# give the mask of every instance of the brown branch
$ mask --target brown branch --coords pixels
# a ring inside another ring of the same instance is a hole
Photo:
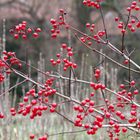
[[[12,71],[17,75],[21,77],[26,79],[36,85],[42,87],[40,88],[45,88],[44,85],[41,84],[33,80],[27,76],[23,74],[20,72],[19,72],[16,70],[12,68]],[[81,105],[81,102],[77,100],[70,97],[64,95],[60,93],[56,92],[55,94],[58,96],[67,100],[69,100],[77,104]],[[104,113],[103,112],[98,110],[94,108],[93,108],[95,112],[104,116]],[[128,127],[129,129],[138,133],[139,133],[139,130],[136,129],[132,127]],[[117,122],[119,121],[112,117],[109,119],[115,120],[113,121]],[[86,107],[88,107],[87,105]]]

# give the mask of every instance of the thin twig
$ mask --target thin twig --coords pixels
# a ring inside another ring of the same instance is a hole
[[[107,41],[108,39],[108,37],[107,30],[104,17],[103,12],[103,10],[101,6],[100,1],[99,4],[100,8],[99,8],[102,20],[105,33],[106,39]]]
[[[122,51],[121,49],[122,53],[124,53],[125,48],[124,43],[125,36],[125,32],[123,32],[122,35]],[[131,13],[131,11],[129,11],[128,18],[124,28],[125,31],[126,29],[130,19]]]
[[[11,87],[6,91],[0,94],[0,98],[2,96],[14,88],[22,84],[28,80],[26,79],[24,79],[24,80],[18,83]]]

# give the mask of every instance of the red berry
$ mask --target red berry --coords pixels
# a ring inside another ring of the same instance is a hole
[[[130,82],[130,85],[133,86],[135,85],[135,81],[134,80]]]
[[[132,116],[136,116],[137,112],[135,111],[131,111],[131,114]]]
[[[28,97],[26,95],[23,100],[25,101],[23,102],[28,102]]]
[[[54,33],[50,36],[54,39],[58,36],[56,35],[58,34]]]
[[[134,93],[136,95],[140,92],[138,90],[134,90],[133,94]]]
[[[117,111],[116,114],[118,116],[120,116],[122,113],[119,111]]]
[[[15,108],[11,108],[10,111],[11,112],[15,112]]]
[[[86,23],[86,27],[89,28],[90,27],[90,23]]]
[[[96,69],[95,72],[96,74],[100,74],[101,73],[100,69]]]
[[[51,24],[55,24],[56,22],[56,20],[54,19],[52,19],[50,20]]]
[[[55,108],[51,107],[50,110],[51,113],[55,112]]]
[[[57,106],[57,103],[52,103],[51,107],[52,106],[54,108],[58,107]]]
[[[38,32],[41,32],[41,28],[38,28],[34,31]]]
[[[33,135],[32,133],[30,136],[30,139],[34,139],[35,137],[34,133]]]
[[[94,108],[91,107],[88,109],[89,113],[93,113],[94,112]]]
[[[89,124],[86,123],[84,126],[87,130],[90,126],[89,125]]]
[[[115,21],[118,21],[120,19],[117,17],[115,17]]]
[[[37,104],[37,102],[34,98],[31,102],[32,106],[33,105]]]
[[[104,118],[100,116],[96,116],[97,121],[102,122],[103,122]]]
[[[25,35],[22,35],[22,38],[26,40],[27,39],[27,35],[23,34]]]
[[[130,61],[126,59],[124,62],[124,64],[128,64],[129,62]]]
[[[17,39],[19,38],[19,35],[18,34],[14,34],[14,38]]]
[[[39,36],[37,32],[34,32],[33,35],[34,38],[38,38]]]
[[[63,43],[62,46],[63,49],[67,48],[67,44]]]
[[[27,33],[31,33],[32,31],[31,27],[30,29],[29,27],[27,30]]]

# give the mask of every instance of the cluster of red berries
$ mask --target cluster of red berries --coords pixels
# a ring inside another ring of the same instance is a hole
[[[83,5],[90,7],[95,7],[93,8],[99,9],[100,7],[99,2],[103,1],[101,0],[96,0],[95,2],[91,0],[83,0]]]
[[[41,33],[41,29],[39,28],[34,29],[27,27],[27,22],[25,21],[21,21],[23,22],[19,24],[14,27],[15,28],[10,29],[10,33],[13,35],[14,39],[18,39],[20,36],[24,39],[26,40],[27,39],[29,34],[30,34],[34,37],[32,38],[38,38],[39,36],[40,31]]]
[[[86,27],[92,35],[93,31],[94,33],[95,24],[86,23]],[[86,40],[90,41],[90,39],[92,38],[88,37],[87,38],[83,36],[81,39],[81,41],[85,43],[86,41]],[[89,47],[92,43],[91,41],[91,43],[89,42],[88,43]]]
[[[66,13],[65,12],[63,9],[60,9],[59,11],[60,17],[59,15],[59,19],[52,19],[54,18],[50,19],[50,22],[52,26],[51,33],[51,37],[55,39],[56,37],[57,39],[57,37],[60,33],[60,27],[63,25],[65,25],[65,28],[68,29],[69,27],[65,22],[64,17]]]
[[[129,99],[133,99],[134,95],[138,95],[139,92],[135,85],[137,83],[133,80],[129,83],[130,84],[125,86],[124,84],[119,85],[121,86],[120,87],[122,90],[117,93],[121,95],[122,95]],[[131,86],[131,91],[127,91],[125,88],[129,87],[127,86]],[[121,102],[122,99],[118,97],[118,101],[119,99]]]
[[[80,41],[84,43],[87,43],[90,47],[92,45],[92,41],[91,40],[90,42],[91,38],[86,36],[82,36],[81,38],[80,36]]]
[[[51,62],[53,66],[55,66],[61,63],[61,56],[58,52],[56,55],[57,59],[56,62],[54,59],[50,59],[50,63]]]
[[[77,64],[69,60],[67,59],[69,58],[60,58],[62,57],[59,53],[55,56],[57,56],[57,60],[55,61],[54,59],[50,59],[50,63],[51,62],[53,66],[55,66],[59,64],[61,64],[61,62],[64,63],[63,71],[64,70],[65,71],[70,67],[74,68],[75,70],[77,68]],[[63,54],[65,54],[66,52],[67,57],[72,57],[73,56],[73,52],[72,48],[67,46],[67,44],[63,43],[61,46],[61,47],[63,50]]]
[[[118,123],[111,119],[114,115],[119,119],[122,121],[125,121],[129,123],[130,124],[136,123],[138,128],[140,127],[140,123],[137,118],[137,106],[133,104],[131,105],[127,103],[129,102],[125,99],[119,96],[117,96],[118,102],[115,104],[114,105],[110,103],[108,99],[105,99],[105,102],[107,106],[107,109],[103,108],[105,107],[100,107],[101,111],[103,111],[104,115],[96,115],[94,120],[92,123],[86,122],[86,116],[88,116],[93,113],[94,113],[95,103],[94,101],[88,98],[86,98],[83,100],[82,100],[80,105],[76,105],[74,106],[74,110],[78,113],[74,122],[74,125],[78,127],[85,127],[83,128],[87,129],[87,134],[92,135],[96,134],[97,130],[101,128],[102,128],[103,124],[104,124],[104,120],[108,119],[108,124],[111,125],[109,132],[108,132],[110,139],[114,138],[115,140],[119,140],[119,138],[118,138],[121,132],[124,133],[128,132],[126,127],[123,127],[121,128]],[[120,88],[124,90],[118,92],[118,94],[125,96],[128,100],[129,99],[130,93],[125,90],[125,85],[121,83]],[[117,110],[119,107],[124,108],[124,106],[126,107],[127,105],[130,106],[130,115],[127,115],[123,113],[119,110]],[[133,79],[130,83],[131,89],[135,88],[134,89],[133,93],[134,95],[138,94],[138,91],[135,86],[136,83]],[[98,83],[99,84],[96,84],[92,82],[90,85],[95,90],[100,89],[94,87],[99,86],[102,90],[103,89],[105,88],[104,84],[102,89],[102,87],[102,84]],[[95,74],[99,75],[97,78],[100,77],[100,70],[98,68],[95,72]],[[94,92],[93,92],[89,95],[92,97],[94,96]]]
[[[104,111],[105,117],[100,115],[96,115],[94,121],[91,123],[86,122],[86,117],[92,115],[94,112],[94,108],[95,102],[89,98],[85,98],[85,99],[81,101],[80,105],[76,105],[74,106],[74,110],[78,113],[74,122],[74,125],[78,127],[83,127],[87,130],[87,134],[92,135],[96,134],[97,131],[100,127],[101,129],[103,124],[104,118],[110,118],[111,114],[110,113],[105,111],[105,108]],[[103,90],[105,89],[105,85],[104,85],[100,83],[96,83],[98,84],[91,82],[90,85],[94,90],[102,89]],[[95,70],[96,78],[98,79],[100,76],[100,70],[98,69]],[[95,95],[93,91],[90,95],[92,98]]]
[[[90,98],[86,98],[81,101],[79,105],[74,106],[74,109],[77,113],[74,123],[75,126],[84,128],[87,130],[87,134],[92,135],[96,134],[97,130],[103,127],[103,125],[107,123],[111,126],[108,132],[110,139],[119,140],[118,136],[120,135],[120,132],[126,133],[127,131],[126,127],[121,128],[117,122],[111,118],[115,116],[119,122],[120,121],[128,122],[130,124],[136,123],[138,128],[140,128],[140,122],[137,117],[138,113],[137,106],[133,104],[128,103],[128,100],[132,100],[139,92],[135,86],[136,82],[132,80],[128,85],[131,86],[131,90],[127,90],[125,85],[121,83],[120,88],[121,90],[117,92],[118,96],[116,96],[117,102],[112,104],[110,100],[103,97],[105,104],[98,109],[101,110],[103,114],[101,115],[93,114],[95,111],[95,102],[91,99],[95,94],[94,92],[90,93]],[[56,89],[52,88],[54,80],[54,78],[50,78],[45,81],[43,89],[40,89],[37,93],[35,89],[31,89],[27,92],[23,98],[23,102],[19,103],[19,109],[11,108],[10,111],[12,116],[15,116],[16,114],[20,114],[23,116],[29,115],[31,120],[38,116],[42,116],[43,112],[48,110],[52,113],[56,111],[58,104],[54,102],[52,103],[49,102],[49,96],[56,94]],[[57,60],[51,59],[50,61],[53,66],[63,63],[63,70],[65,71],[69,68],[77,68],[77,64],[73,63],[71,59],[74,53],[72,48],[67,46],[64,42],[61,46],[61,50],[63,50],[63,55],[66,55],[66,57],[60,55],[60,53],[56,54]],[[132,11],[139,11],[140,9],[137,2],[133,1],[130,7],[126,8],[129,13],[130,11],[130,19],[125,29],[125,22],[120,21],[118,17],[115,18],[115,20],[118,24],[118,28],[121,29],[121,33],[125,33],[127,28],[130,29],[131,32],[135,32],[135,28],[140,28],[140,21],[137,21],[131,14]],[[34,38],[38,38],[39,34],[42,30],[40,28],[32,29],[27,27],[26,21],[22,22],[9,31],[15,37],[13,38],[17,39],[21,36],[23,39],[27,39],[30,33]],[[14,65],[21,67],[21,63],[16,57],[15,53],[11,52],[6,52],[6,50],[3,54],[3,60],[0,60],[0,81],[1,83],[4,79],[2,72],[5,67],[7,73],[10,74],[10,67]],[[59,9],[59,15],[60,13],[59,19],[51,19],[50,22],[52,26],[51,33],[51,38],[56,38],[60,33],[60,27],[64,25],[67,30],[70,26],[65,23],[65,19],[64,17],[65,13],[63,9]],[[90,87],[95,91],[99,90],[103,92],[107,87],[99,81],[100,79],[101,73],[100,69],[95,69],[94,74],[95,79],[97,83],[91,82]],[[105,35],[105,31],[98,31],[92,38],[86,35],[84,35],[80,38],[81,42],[86,43],[90,46],[92,44],[91,39],[95,39],[100,44],[100,38]],[[88,0],[83,0],[83,4],[89,7],[93,7],[99,10],[101,0],[94,0],[96,1]],[[86,28],[92,33],[94,32],[95,24],[86,23]],[[122,109],[127,106],[128,106],[130,110],[130,115],[124,115],[126,114],[117,108]],[[46,135],[39,138],[38,140],[48,140]],[[94,118],[91,122],[87,121],[87,117],[91,116]],[[30,137],[31,140],[35,138],[35,135],[31,134]],[[0,112],[0,118],[4,118],[4,114]],[[125,64],[128,64],[129,60],[125,60]],[[122,98],[122,96],[126,98]]]
[[[4,81],[5,78],[3,74],[4,70],[6,73],[6,74],[10,74],[11,72],[11,66],[15,66],[16,64],[20,69],[21,67],[22,66],[20,62],[17,58],[14,52],[8,52],[4,51],[3,53],[3,57],[4,58],[0,59],[0,83]]]
[[[91,82],[90,85],[94,90],[102,89],[103,90],[106,88],[104,84]]]
[[[99,69],[95,69],[95,71],[94,75],[97,80],[100,78],[101,74],[101,70]]]
[[[23,116],[27,116],[25,115],[30,114],[30,119],[33,119],[38,116],[42,116],[42,113],[48,109],[49,106],[50,108],[50,112],[55,112],[55,110],[57,106],[57,105],[58,104],[54,103],[49,104],[48,101],[48,96],[50,96],[56,93],[56,90],[52,88],[51,87],[53,83],[54,78],[49,78],[51,79],[46,80],[45,85],[44,83],[45,89],[43,89],[39,90],[38,95],[35,90],[36,89],[30,89],[26,94],[23,99],[23,102],[19,103],[19,109],[16,113],[16,109],[15,108],[11,108],[10,111],[12,116],[15,116],[18,112],[18,114],[22,114]]]
[[[92,123],[89,123],[85,122],[84,124],[85,119],[86,121],[86,116],[88,116],[88,115],[93,113],[94,111],[94,101],[93,101],[88,98],[84,99],[81,103],[81,105],[77,106],[79,105],[74,106],[74,110],[78,112],[78,113],[74,122],[74,125],[78,127],[83,127],[87,130],[87,134],[92,135],[96,134],[97,130],[102,127],[102,124],[104,120],[104,117],[99,115],[97,115]],[[84,108],[85,107],[87,108]]]
[[[127,7],[127,11],[133,11],[131,10],[139,11],[140,9],[139,5],[138,7],[138,2],[136,1],[132,1],[132,2],[130,6],[131,7]],[[139,0],[139,2],[140,2],[140,1]]]
[[[122,127],[122,130],[120,127],[116,122],[113,126],[114,128],[114,130],[110,130],[109,129],[108,134],[110,138],[110,140],[119,140],[119,138],[118,138],[120,134],[119,135],[120,132],[125,133],[127,132],[127,128],[126,127]]]
[[[9,65],[9,68],[10,70],[10,67],[16,65],[20,68],[22,67],[22,65],[20,61],[16,56],[15,52],[10,52],[4,51],[3,54],[4,55],[3,58],[5,62]],[[9,71],[8,69],[8,73]],[[8,67],[8,66],[7,65],[7,67]]]
[[[129,20],[127,26],[127,27],[131,32],[135,32],[136,30],[136,28],[140,28],[140,21],[138,20],[133,16],[131,16],[133,11],[137,11],[136,12],[140,10],[140,7],[138,6],[136,1],[134,1],[132,2],[130,7],[127,7],[127,11],[130,12],[130,15],[127,16],[129,16]],[[124,35],[125,31],[126,33],[126,26],[125,28],[126,24],[125,26],[124,22],[120,21],[118,17],[117,18],[116,16],[115,21],[118,22],[118,27]]]
[[[57,105],[58,107],[57,103],[49,103],[49,101],[48,96],[52,95],[56,93],[56,90],[51,87],[53,84],[54,79],[52,78],[48,78],[50,79],[47,79],[44,85],[45,88],[39,90],[37,94],[34,88],[29,90],[30,91],[26,92],[25,96],[23,98],[23,102],[21,102],[20,101],[18,110],[14,108],[11,108],[10,111],[12,116],[16,116],[16,114],[22,114],[20,115],[25,116],[30,115],[30,119],[33,119],[38,116],[42,116],[43,112],[48,110],[49,107],[51,113],[55,112]],[[47,140],[47,136],[45,135],[39,138],[37,139],[40,140]],[[35,137],[35,135],[31,134],[30,137],[31,140],[33,140]]]
[[[57,105],[57,103],[49,103],[48,100],[49,102],[48,96],[49,96],[56,93],[56,90],[52,88],[51,87],[53,83],[54,79],[53,78],[49,78],[51,79],[46,80],[45,85],[44,83],[45,89],[43,89],[39,90],[38,94],[37,95],[35,89],[30,89],[26,94],[23,99],[23,102],[20,102],[19,105],[18,112],[17,109],[13,108],[10,109],[11,114],[12,116],[16,116],[16,114],[21,114],[23,116],[27,116],[28,114],[30,115],[30,119],[33,119],[38,116],[42,116],[42,113],[50,108],[50,112],[52,113],[55,112]],[[37,139],[40,140],[47,140],[47,136],[45,135],[39,138]],[[33,134],[32,135],[31,133],[30,138],[32,140],[35,138],[35,135]],[[0,118],[4,118],[4,114],[3,116],[1,112],[0,117]]]
[[[39,139],[38,137],[38,140],[47,140],[47,136],[45,135],[43,137],[42,135]],[[35,136],[36,135],[32,134],[30,136],[30,140],[34,140]]]
[[[91,40],[95,39],[93,40],[96,41],[98,43],[100,43],[100,38],[104,36],[105,35],[105,31],[98,31],[97,33],[92,36],[94,37],[92,37],[85,35],[81,37],[80,36],[80,41],[87,44],[89,46],[91,46],[93,44]],[[90,23],[87,23],[86,26],[89,30],[92,34],[93,33],[95,25],[93,23],[90,28]],[[88,24],[88,25],[87,26],[87,24]]]

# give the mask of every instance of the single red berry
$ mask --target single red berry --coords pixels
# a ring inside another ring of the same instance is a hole
[[[30,136],[30,139],[34,139],[35,137],[34,133],[33,135],[32,133]]]
[[[129,8],[128,6],[127,11],[129,11],[130,13],[131,9],[130,6]]]
[[[22,38],[26,40],[27,39],[27,35],[25,34],[21,36],[23,37]]]
[[[94,108],[90,107],[89,107],[88,111],[90,112],[88,113],[93,113],[94,112]]]
[[[103,122],[104,118],[101,116],[96,116],[97,121],[102,122]]]
[[[26,96],[23,98],[24,102],[28,102],[28,97]]]
[[[63,49],[67,48],[67,44],[63,43],[62,46]]]
[[[56,22],[56,20],[54,19],[52,19],[50,20],[51,24],[55,24]]]
[[[132,26],[131,22],[130,24],[129,22],[127,26],[129,27],[127,28],[129,28],[133,27]]]
[[[37,103],[37,102],[34,98],[31,102],[32,105],[36,105]]]
[[[137,112],[135,111],[131,111],[131,114],[132,116],[136,116]]]
[[[15,108],[11,108],[10,111],[11,112],[15,112]]]
[[[32,31],[31,27],[30,29],[29,27],[27,30],[27,33],[31,33]]]
[[[116,114],[118,116],[120,116],[122,113],[119,111],[117,111]]]
[[[40,29],[42,28],[38,28],[34,31],[39,32],[43,31]]]
[[[126,59],[124,62],[124,64],[128,64],[129,62],[130,61]]]
[[[91,95],[90,96],[92,97],[96,94],[93,92],[89,94]]]
[[[140,22],[138,22],[136,26],[138,27],[136,28],[140,28]]]
[[[86,123],[84,126],[87,130],[90,126],[89,125],[89,124]]]
[[[50,110],[51,113],[55,112],[55,108],[51,107]]]
[[[135,32],[135,28],[133,27],[129,30],[131,30],[131,32]]]
[[[135,85],[135,81],[134,80],[130,82],[130,85],[133,86]]]
[[[61,13],[64,13],[64,9],[59,9],[60,14]]]
[[[90,27],[90,23],[86,23],[86,27],[89,28]]]
[[[39,36],[40,35],[36,32],[34,32],[33,35],[34,38],[38,38]]]
[[[54,108],[58,107],[57,106],[57,103],[52,103],[51,107],[52,106]]]
[[[19,38],[19,35],[18,34],[14,34],[14,38],[17,39]]]
[[[136,89],[136,91],[135,89],[133,93],[136,95],[140,92]]]
[[[119,19],[119,17],[115,17],[115,18],[116,23]]]
[[[50,36],[54,39],[58,36],[56,35],[58,34],[54,33]]]

